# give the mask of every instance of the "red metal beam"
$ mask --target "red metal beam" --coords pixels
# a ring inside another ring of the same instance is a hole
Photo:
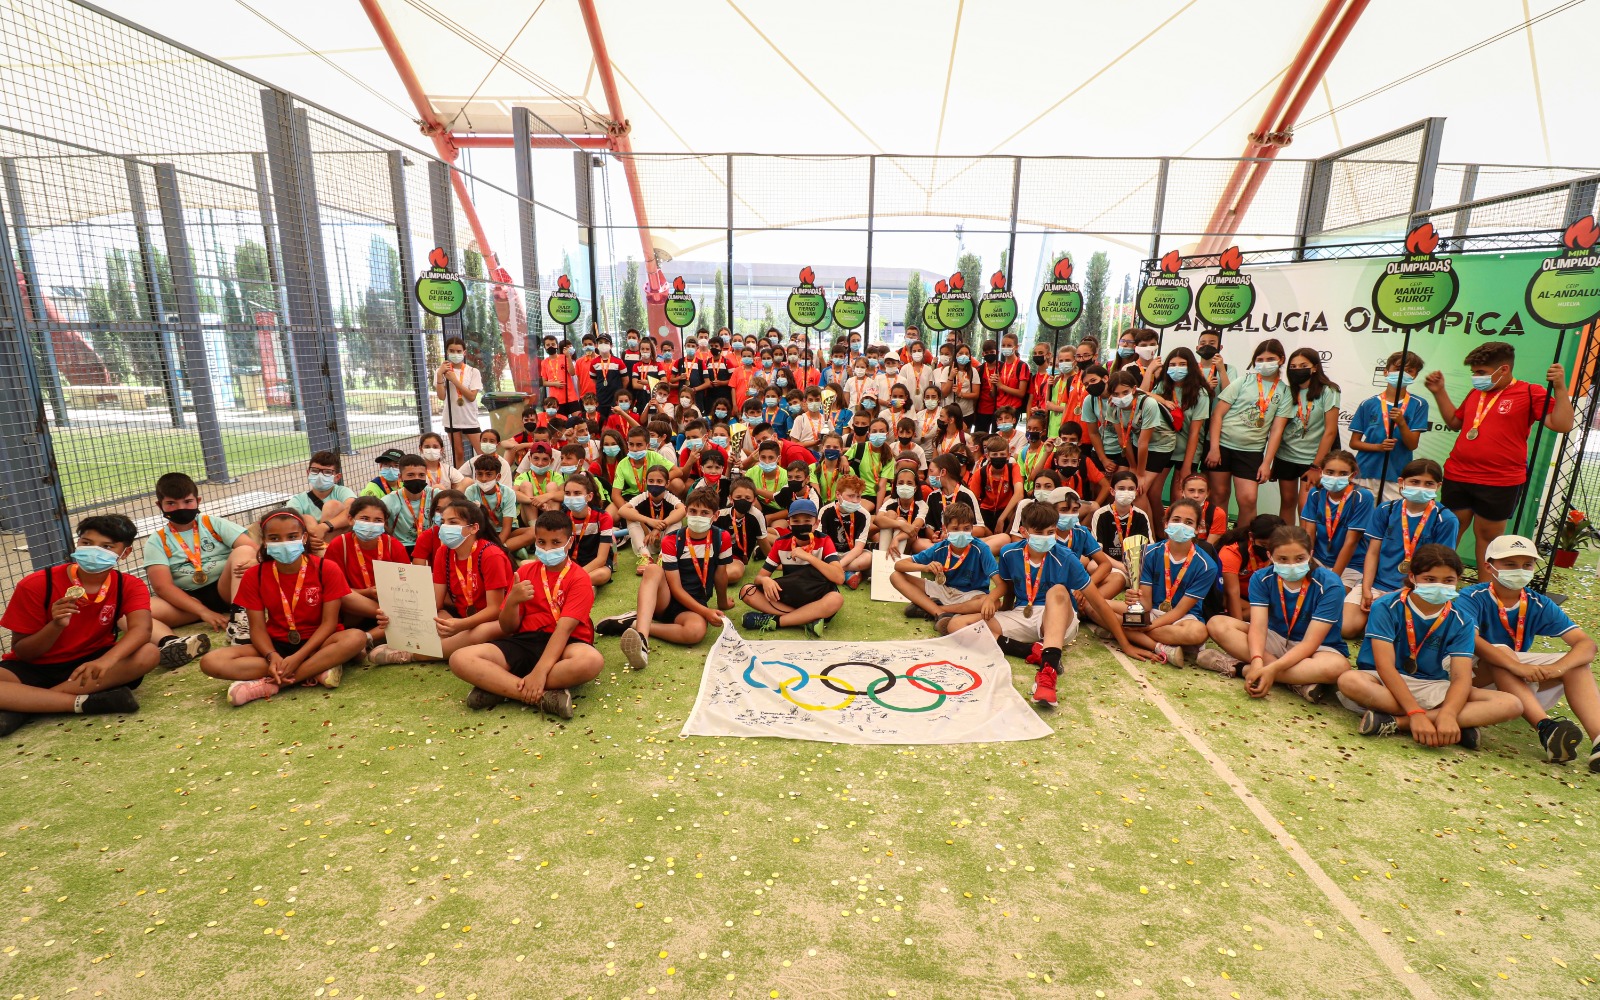
[[[1272,148],[1261,141],[1268,134],[1275,120],[1290,98],[1311,60],[1323,42],[1340,9],[1347,0],[1326,0],[1322,10],[1300,46],[1290,66],[1278,84],[1254,131],[1248,137],[1241,161],[1237,163],[1206,227],[1207,234],[1221,232],[1226,214],[1235,201],[1252,166],[1247,160],[1262,155],[1263,149]],[[1202,238],[1199,253],[1214,252],[1208,248],[1215,238],[1209,235]]]
[[[593,0],[578,0],[607,103],[607,112],[611,120],[610,135],[612,150],[617,153],[622,164],[629,189],[642,249],[647,277],[646,300],[649,328],[652,333],[666,326],[664,303],[667,295],[666,280],[657,263],[641,186],[628,134],[630,127],[623,113],[612,65]]]
[[[530,146],[534,148],[561,148],[608,149],[612,147],[609,137],[584,135],[573,136],[555,135],[531,135]],[[513,148],[514,142],[512,135],[490,134],[480,134],[466,135],[452,134],[452,141],[457,148]]]

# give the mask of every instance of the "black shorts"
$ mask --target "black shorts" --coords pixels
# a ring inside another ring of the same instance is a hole
[[[298,653],[303,646],[305,642],[293,643],[273,638],[270,640],[275,651],[282,657],[287,658]]]
[[[996,530],[998,522],[1003,510],[992,510],[980,507],[980,514],[983,524],[988,530],[992,532]]]
[[[16,660],[0,661],[0,669],[8,670],[17,676],[20,682],[26,686],[45,689],[54,688],[67,681],[79,666],[103,655],[112,647],[108,646],[87,656],[51,664],[37,664]],[[143,677],[139,677],[124,685],[130,688],[137,688],[142,682]]]
[[[797,574],[786,573],[779,579],[780,591],[779,602],[792,608],[797,609],[821,599],[827,595],[835,592],[837,588],[813,569],[809,572]]]
[[[506,659],[509,672],[515,677],[524,678],[528,676],[544,654],[552,633],[540,631],[531,632],[521,632],[509,637],[494,641],[490,644],[496,647]]]
[[[1507,486],[1493,486],[1455,481],[1445,478],[1438,498],[1441,504],[1452,511],[1467,510],[1479,518],[1490,521],[1508,521],[1515,512],[1523,484]]]
[[[444,432],[448,435],[456,434],[469,435],[478,435],[482,433],[482,428],[478,427],[462,427],[458,428],[452,427],[447,427]]]
[[[1162,453],[1147,451],[1145,458],[1145,468],[1146,472],[1159,473],[1164,472],[1172,467],[1172,452]]]
[[[1216,470],[1207,466],[1207,471],[1219,471],[1226,472],[1235,477],[1255,480],[1258,474],[1264,457],[1262,452],[1251,452],[1239,451],[1219,445],[1220,463]]]
[[[233,611],[231,603],[221,598],[216,581],[212,581],[194,590],[188,590],[184,592],[197,600],[210,611],[223,614],[229,614]]]
[[[1123,452],[1106,453],[1105,458],[1107,466],[1106,472],[1122,468],[1131,468],[1131,466],[1127,463]]]
[[[1275,482],[1299,480],[1313,467],[1310,463],[1298,463],[1289,461],[1280,457],[1275,457],[1270,472],[1270,479]]]

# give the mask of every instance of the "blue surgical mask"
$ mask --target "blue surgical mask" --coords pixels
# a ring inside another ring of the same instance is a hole
[[[728,412],[725,408],[719,408],[713,411],[715,416],[718,420],[724,420],[727,418]]]
[[[1400,372],[1389,372],[1386,376],[1387,383],[1392,387],[1408,387],[1414,383],[1415,377],[1409,374],[1403,374]]]
[[[1324,474],[1321,478],[1321,483],[1327,492],[1333,493],[1337,493],[1342,491],[1348,487],[1351,478],[1347,476],[1332,476]]]
[[[577,471],[577,466],[573,465],[563,465],[558,468],[559,473],[563,476],[571,475]]]
[[[1175,383],[1181,382],[1187,378],[1189,370],[1187,367],[1168,367],[1166,373],[1169,380]]]
[[[626,413],[631,410],[631,401],[617,401],[615,404],[615,408],[620,412]]]
[[[763,473],[770,474],[776,471],[778,467],[778,462],[764,462],[758,462],[758,466]]]
[[[714,435],[711,439],[712,443],[720,448],[726,448],[729,443],[729,439],[727,435]]]
[[[1012,432],[1014,430],[1015,426],[1014,422],[1002,422],[996,424],[996,431],[1003,434]]]
[[[567,558],[567,552],[564,547],[549,549],[535,547],[535,553],[537,558],[545,567],[554,568],[561,565]]]
[[[1402,496],[1405,500],[1417,503],[1425,503],[1433,501],[1437,494],[1437,490],[1420,487],[1402,487],[1400,491]]]
[[[1289,582],[1297,582],[1305,578],[1310,572],[1310,562],[1303,563],[1273,563],[1273,570],[1279,578]]]
[[[603,446],[602,451],[605,456],[614,458],[619,454],[621,450],[620,446],[607,444]]]
[[[1014,356],[1015,352],[1014,348],[1008,347],[1002,347],[1000,351],[1001,357],[1010,358]]]
[[[437,528],[443,524],[442,518],[442,514],[437,513],[432,516],[431,525],[435,528]]]
[[[839,500],[838,505],[840,510],[848,514],[853,514],[861,510],[861,503],[854,501],[849,501]]]
[[[379,477],[388,482],[393,483],[398,481],[399,471],[397,467],[386,467],[379,470]]]
[[[265,545],[268,556],[277,562],[283,564],[293,563],[304,554],[304,544],[302,540],[295,540],[286,542],[270,542]]]
[[[309,473],[307,479],[310,489],[314,491],[329,491],[335,486],[335,475],[328,473]]]
[[[574,514],[581,513],[587,509],[588,505],[587,499],[583,496],[569,496],[563,498],[563,504],[566,510]]]
[[[700,438],[686,438],[683,443],[683,447],[690,451],[697,451],[703,449],[704,441]]]
[[[1183,523],[1171,523],[1166,526],[1166,533],[1169,540],[1182,544],[1193,541],[1196,535],[1196,529]]]
[[[947,540],[951,548],[960,549],[965,549],[972,543],[973,535],[971,531],[964,531],[952,530],[947,533]]]
[[[1058,514],[1057,524],[1057,531],[1070,531],[1078,525],[1079,521],[1077,514],[1073,513],[1071,514]]]
[[[1472,388],[1481,391],[1488,391],[1493,387],[1494,379],[1492,375],[1472,375],[1470,380]]]
[[[823,407],[821,401],[807,401],[807,409],[812,413],[820,413]]]
[[[455,548],[461,545],[465,539],[463,526],[454,524],[441,524],[438,529],[438,538],[441,544],[449,548]]]
[[[773,367],[773,359],[769,358],[762,358],[762,367],[769,369]]]
[[[1279,362],[1264,362],[1258,361],[1255,366],[1255,370],[1257,375],[1262,378],[1271,378],[1277,375],[1279,368]]]
[[[863,408],[868,411],[874,410],[877,408],[877,404],[875,400],[868,398],[862,401]]]
[[[1048,553],[1055,547],[1057,540],[1053,534],[1045,534],[1041,535],[1032,535],[1028,537],[1027,542],[1028,548],[1037,553]]]
[[[383,535],[386,529],[385,524],[381,522],[355,521],[352,524],[352,531],[361,541],[372,541]]]
[[[873,447],[881,447],[886,443],[887,435],[881,432],[869,433],[869,444]]]
[[[579,434],[574,439],[574,443],[581,445],[588,445],[592,439],[590,435],[586,434]]]
[[[942,483],[942,479],[939,475],[930,473],[927,478],[927,483],[930,488],[939,489]]]
[[[642,461],[648,456],[648,451],[644,450],[629,450],[628,457],[631,461],[636,462]]]
[[[1430,604],[1441,605],[1453,601],[1458,595],[1457,588],[1451,585],[1431,583],[1414,584],[1413,590],[1417,597]]]
[[[86,573],[97,574],[110,570],[116,563],[119,558],[117,554],[102,547],[81,545],[76,547],[71,555],[74,562]]]
[[[1136,350],[1132,347],[1118,346],[1117,353],[1120,358],[1125,358],[1132,357]]]
[[[787,377],[779,375],[774,380],[774,384],[780,388],[787,388],[789,384]]]

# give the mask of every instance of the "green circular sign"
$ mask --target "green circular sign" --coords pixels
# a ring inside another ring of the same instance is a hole
[[[975,312],[975,307],[970,293],[963,291],[950,291],[940,298],[938,309],[938,318],[945,328],[955,330],[963,329],[972,322]]]
[[[426,311],[436,316],[447,317],[457,314],[464,308],[466,301],[466,289],[463,281],[443,273],[429,273],[419,278],[415,285],[415,295],[420,306]]]
[[[827,303],[822,293],[807,286],[802,286],[791,292],[787,302],[787,310],[791,321],[800,326],[809,328],[822,326],[827,320]]]
[[[669,295],[664,304],[664,311],[666,320],[680,330],[693,323],[696,313],[696,307],[692,298],[685,292],[674,292]]]
[[[1150,279],[1138,291],[1136,308],[1140,317],[1148,327],[1161,330],[1175,325],[1188,315],[1193,299],[1192,290],[1187,280],[1180,277],[1163,276]]]
[[[867,303],[861,296],[847,292],[840,295],[833,304],[832,311],[834,322],[843,329],[854,330],[864,325],[867,318]]]
[[[1228,328],[1244,320],[1253,308],[1255,297],[1253,286],[1248,276],[1229,276],[1220,280],[1214,275],[1207,278],[1195,298],[1195,313],[1197,318],[1208,327],[1219,329]]]
[[[1422,327],[1429,325],[1449,311],[1459,292],[1459,280],[1448,258],[1415,257],[1387,264],[1384,273],[1373,287],[1372,302],[1375,313],[1397,329]]]
[[[1556,329],[1578,329],[1600,317],[1600,257],[1584,250],[1548,258],[1530,281],[1526,293],[1526,305],[1530,314],[1541,323]]]
[[[546,314],[555,323],[566,326],[576,322],[582,314],[582,301],[569,291],[559,290],[549,296],[546,305]]]
[[[946,329],[945,325],[939,320],[939,296],[926,300],[923,310],[923,324],[926,329],[937,331]]]
[[[1044,285],[1036,301],[1036,313],[1040,324],[1054,329],[1063,330],[1069,328],[1079,320],[1083,310],[1083,297],[1078,284],[1067,282],[1052,282]]]
[[[985,295],[979,303],[978,312],[978,320],[985,329],[996,332],[1008,329],[1016,319],[1018,311],[1014,296],[1009,291],[997,290]]]

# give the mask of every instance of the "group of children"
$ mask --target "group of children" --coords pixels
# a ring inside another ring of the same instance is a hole
[[[1282,684],[1313,700],[1333,690],[1371,735],[1405,731],[1424,744],[1476,746],[1479,728],[1521,715],[1535,726],[1550,760],[1573,760],[1584,731],[1546,712],[1564,694],[1592,740],[1600,734],[1600,701],[1590,669],[1595,646],[1549,599],[1527,588],[1537,556],[1530,541],[1503,534],[1512,446],[1539,419],[1559,431],[1572,420],[1569,400],[1511,378],[1512,347],[1497,340],[1471,352],[1474,390],[1453,406],[1436,371],[1426,379],[1448,427],[1465,430],[1445,466],[1413,457],[1430,408],[1408,390],[1422,363],[1413,353],[1388,359],[1388,389],[1356,408],[1347,451],[1339,439],[1339,395],[1315,352],[1262,342],[1241,374],[1221,360],[1218,332],[1160,359],[1154,331],[1127,331],[1104,362],[1093,339],[1021,359],[1017,337],[925,347],[914,330],[898,353],[839,339],[825,355],[777,335],[740,339],[701,332],[674,363],[671,346],[630,331],[619,352],[603,337],[545,344],[544,395],[524,408],[521,431],[506,439],[476,426],[477,375],[452,341],[436,384],[450,414],[446,436],[423,434],[415,452],[385,451],[370,482],[347,487],[339,455],[320,451],[307,463],[307,489],[247,528],[201,512],[198,486],[181,472],[160,477],[155,498],[164,523],[144,544],[145,582],[114,567],[136,538],[133,523],[115,514],[85,519],[71,563],[25,577],[0,621],[14,636],[0,673],[0,730],[36,712],[128,711],[143,673],[196,658],[239,706],[297,685],[338,687],[346,662],[403,663],[421,656],[387,644],[373,565],[386,562],[426,565],[433,576],[442,659],[468,684],[473,708],[515,699],[570,718],[572,690],[602,670],[595,634],[614,635],[630,668],[647,667],[653,641],[693,646],[740,604],[746,631],[799,627],[817,638],[878,561],[912,617],[931,618],[941,635],[982,622],[1006,652],[1037,666],[1034,700],[1055,705],[1063,648],[1085,626],[1137,659],[1197,665],[1240,678],[1255,698]],[[617,545],[633,550],[635,610],[594,623],[595,589],[614,584]],[[1466,590],[1455,547],[1467,524],[1478,532],[1480,581]],[[1283,516],[1255,514],[1256,487],[1276,480]],[[229,631],[230,646],[171,630],[196,622]],[[1531,652],[1539,636],[1562,638],[1566,654]],[[1352,670],[1345,642],[1362,641]]]

